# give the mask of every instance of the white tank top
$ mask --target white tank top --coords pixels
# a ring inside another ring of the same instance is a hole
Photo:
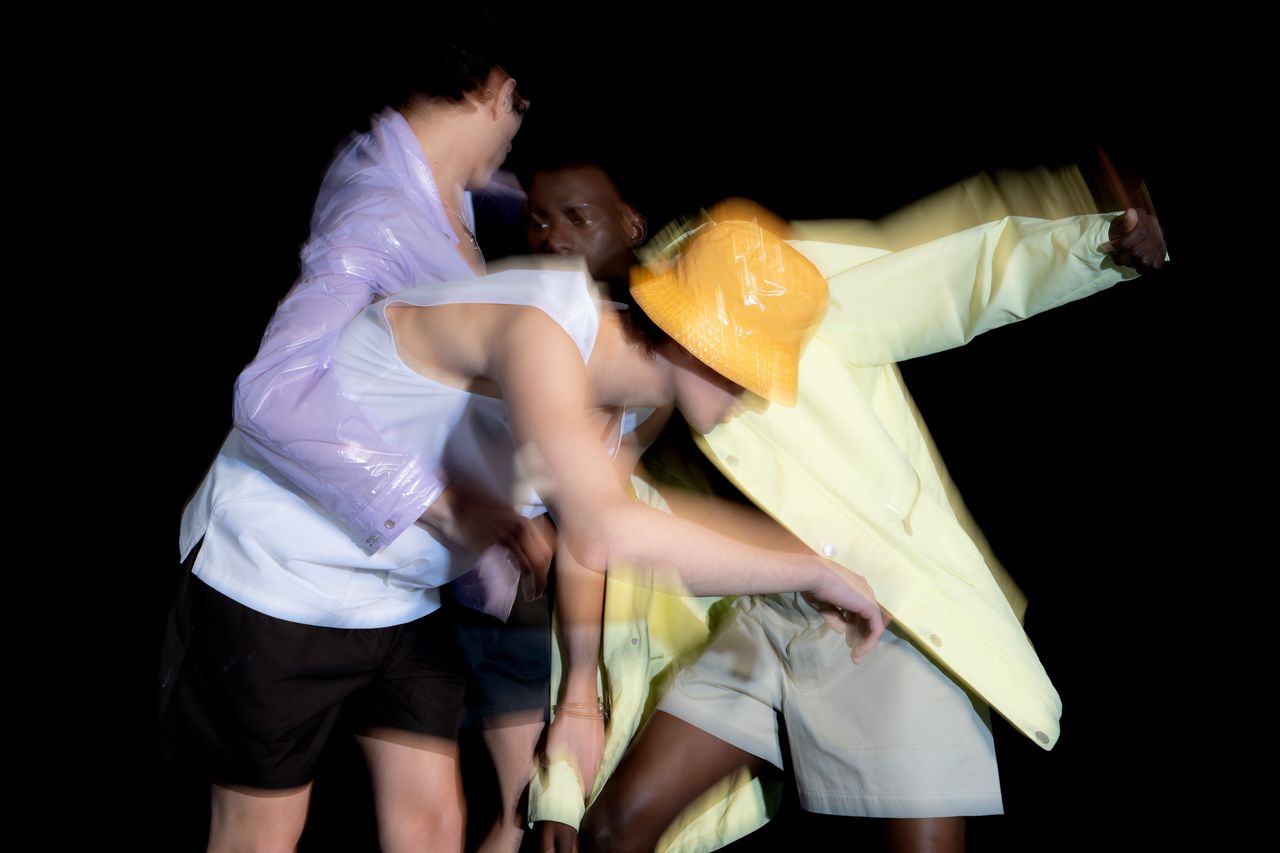
[[[371,556],[316,502],[273,469],[233,430],[184,514],[182,541],[194,542],[203,530],[204,541],[193,571],[207,584],[246,606],[280,619],[327,627],[373,628],[409,622],[439,608],[439,587],[474,567],[478,554],[447,550],[420,524],[404,532],[386,548]],[[332,366],[345,394],[355,401],[385,438],[401,446],[422,448],[424,464],[441,473],[443,481],[500,498],[530,517],[544,511],[540,498],[519,475],[504,401],[454,388],[417,373],[399,359],[385,312],[391,305],[498,304],[525,305],[544,311],[575,342],[586,364],[594,345],[600,323],[592,285],[584,272],[511,270],[458,283],[434,283],[403,291],[365,309],[343,332]]]

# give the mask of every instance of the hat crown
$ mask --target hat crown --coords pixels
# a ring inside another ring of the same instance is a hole
[[[789,405],[795,401],[799,358],[826,310],[828,297],[826,281],[811,262],[784,241],[771,214],[749,218],[722,218],[702,228],[673,266],[661,271],[648,270],[633,277],[633,292],[639,304],[666,333],[708,365],[736,383],[765,398]],[[736,215],[743,209],[740,202],[733,211]]]

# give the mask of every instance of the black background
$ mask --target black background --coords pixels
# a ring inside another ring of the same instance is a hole
[[[600,152],[658,227],[666,217],[732,194],[752,197],[787,218],[875,217],[982,169],[1062,164],[1103,144],[1116,160],[1145,177],[1175,260],[1168,270],[985,336],[965,348],[903,364],[905,377],[968,504],[997,552],[1031,599],[1026,628],[1064,701],[1063,738],[1048,754],[1000,721],[996,734],[1007,815],[970,821],[969,849],[1044,849],[1097,843],[1158,843],[1183,836],[1194,808],[1151,811],[1138,803],[1193,804],[1214,788],[1197,773],[1219,724],[1201,655],[1215,637],[1201,577],[1213,569],[1204,532],[1219,500],[1204,489],[1214,373],[1201,348],[1220,321],[1193,296],[1208,285],[1189,273],[1201,248],[1191,236],[1190,140],[1199,113],[1172,40],[1111,38],[1090,22],[1043,26],[942,21],[930,39],[848,18],[799,22],[742,14],[731,24],[638,20],[630,25],[543,20],[530,31],[547,66],[510,163],[542,147]],[[378,32],[369,24],[287,37],[218,23],[212,40],[191,36],[163,46],[132,90],[134,110],[121,132],[135,164],[117,179],[140,199],[121,262],[141,251],[154,261],[131,296],[139,326],[119,342],[139,354],[130,408],[164,448],[152,460],[114,453],[119,478],[147,479],[146,498],[126,510],[155,528],[132,544],[136,567],[119,578],[136,644],[119,700],[127,722],[115,740],[122,766],[143,776],[114,817],[167,850],[200,848],[206,793],[191,781],[156,772],[150,749],[150,693],[163,613],[176,575],[176,532],[181,512],[230,425],[231,387],[293,277],[320,175],[337,146],[379,106]],[[357,849],[370,838],[368,806],[341,753],[319,783],[303,850]],[[834,820],[789,814],[752,843],[760,850],[843,831]]]

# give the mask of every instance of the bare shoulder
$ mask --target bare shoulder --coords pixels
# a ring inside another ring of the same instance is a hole
[[[493,354],[516,358],[541,364],[556,363],[567,357],[571,357],[581,365],[582,358],[569,332],[547,313],[538,308],[530,306],[501,306],[516,309],[503,317],[503,326],[494,329]]]
[[[582,420],[588,405],[587,370],[582,354],[569,332],[550,316],[536,308],[512,314],[504,328],[496,332],[488,352],[487,375],[501,386],[510,414],[525,418],[546,416],[550,421]]]

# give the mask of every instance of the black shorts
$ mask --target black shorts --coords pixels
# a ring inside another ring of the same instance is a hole
[[[407,624],[375,629],[326,628],[285,621],[261,613],[230,599],[188,573],[175,605],[162,654],[160,730],[163,757],[202,768],[215,783],[286,789],[306,784],[339,716],[356,733],[375,727],[388,727],[455,740],[457,734],[464,691],[455,641],[446,618],[440,610]]]

